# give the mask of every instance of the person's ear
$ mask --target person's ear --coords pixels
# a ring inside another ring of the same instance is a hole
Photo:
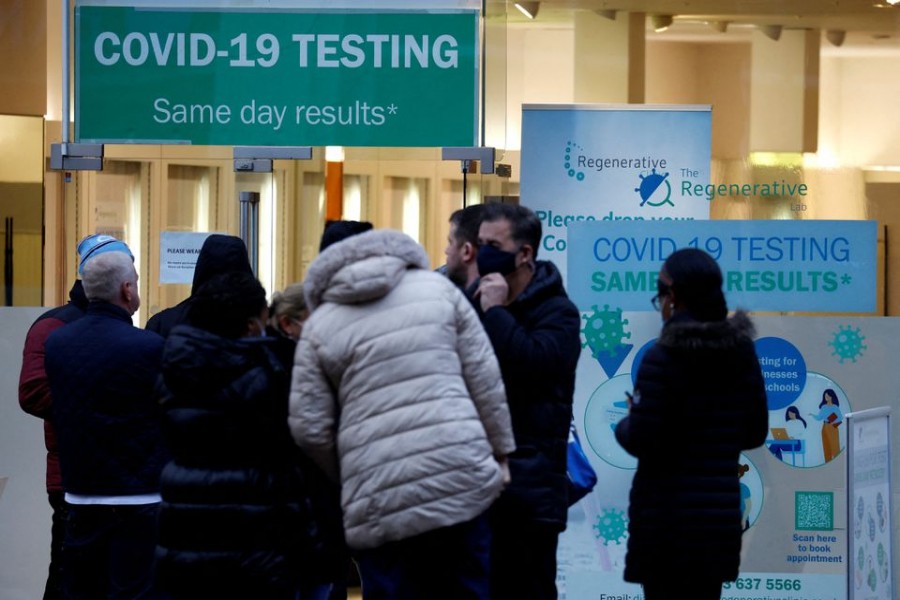
[[[264,325],[259,318],[251,317],[246,319],[246,325],[245,336],[259,336],[263,333],[259,328]]]
[[[292,323],[292,319],[288,314],[284,314],[276,318],[279,326],[279,327],[282,332],[287,332]]]
[[[462,244],[460,252],[462,260],[467,263],[475,260],[477,253],[477,248],[470,242],[467,241]]]
[[[527,263],[532,263],[534,259],[534,251],[533,247],[528,244],[523,244],[520,250],[523,254],[524,262]]]
[[[681,308],[681,301],[679,296],[674,288],[675,287],[670,287],[669,292],[667,295],[670,302],[671,302],[673,310]]]
[[[135,291],[133,286],[130,281],[123,281],[120,286],[120,294],[121,298],[126,304],[130,305],[132,301]]]

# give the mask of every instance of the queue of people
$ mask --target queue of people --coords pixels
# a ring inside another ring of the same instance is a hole
[[[357,571],[364,599],[556,599],[557,543],[568,516],[566,453],[580,343],[581,318],[552,262],[537,259],[541,223],[527,207],[498,204],[464,208],[452,215],[445,276],[430,270],[425,250],[406,234],[354,221],[329,222],[305,280],[268,296],[252,272],[243,241],[233,236],[211,234],[200,251],[189,299],[152,317],[143,331],[130,322],[140,303],[133,257],[126,244],[109,236],[91,235],[79,244],[80,268],[68,304],[44,313],[28,332],[20,384],[20,404],[46,424],[48,498],[53,511],[51,561],[44,598],[282,598],[294,600],[343,600]],[[685,485],[700,480],[725,504],[738,489],[736,468],[727,469],[737,450],[761,444],[759,398],[748,319],[725,321],[723,302],[709,310],[694,290],[717,282],[695,264],[668,263],[659,277],[667,338],[720,336],[711,356],[726,362],[714,384],[693,391],[664,377],[670,361],[689,368],[676,340],[646,358],[631,411],[615,433],[625,448],[640,459],[632,503],[626,579],[647,584],[648,599],[668,574],[645,557],[674,548],[656,535],[673,524],[656,523],[642,507],[659,491],[652,474],[673,399],[711,404],[719,392],[739,396],[732,410],[710,426],[709,441],[722,447],[721,472],[705,473],[706,464],[684,464]],[[721,521],[703,550],[721,565],[710,577],[710,589],[736,573],[741,515],[713,505]],[[727,370],[745,363],[741,381]]]

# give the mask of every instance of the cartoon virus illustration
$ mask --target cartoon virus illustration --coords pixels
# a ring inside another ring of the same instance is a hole
[[[856,362],[857,358],[861,356],[867,348],[864,342],[866,336],[862,336],[859,328],[854,329],[849,325],[846,327],[840,327],[838,331],[834,333],[833,340],[828,344],[834,348],[833,356],[837,356],[842,365],[847,359]]]
[[[639,175],[641,182],[639,187],[633,190],[639,193],[642,199],[641,206],[647,203],[651,206],[657,207],[667,203],[674,206],[670,199],[671,193],[671,187],[666,179],[670,173],[661,174],[657,174],[654,167],[650,174],[646,176],[642,174]],[[664,199],[658,202],[647,202],[651,197],[663,183],[667,188],[667,192]]]
[[[569,177],[573,177],[579,181],[584,181],[585,175],[583,171],[577,171],[574,167],[573,169],[572,154],[574,149],[583,150],[583,148],[573,142],[568,142],[566,146],[564,160],[565,158],[564,166]]]
[[[617,349],[621,346],[624,338],[631,338],[631,333],[624,330],[629,321],[622,318],[622,309],[610,310],[609,305],[604,305],[604,309],[600,310],[597,305],[593,305],[593,314],[583,316],[586,320],[582,332],[586,340],[581,347],[590,347],[594,358],[599,358],[601,352],[611,356],[615,354]]]
[[[596,531],[595,536],[603,545],[610,546],[620,546],[624,544],[628,537],[627,526],[627,516],[623,510],[612,508],[602,509],[602,511],[593,527]]]

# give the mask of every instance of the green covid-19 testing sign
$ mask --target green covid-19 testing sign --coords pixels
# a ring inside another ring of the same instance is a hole
[[[218,145],[472,146],[477,139],[478,44],[478,11],[466,9],[413,11],[204,8],[87,5],[76,7],[76,138],[78,142],[137,143],[177,143]]]

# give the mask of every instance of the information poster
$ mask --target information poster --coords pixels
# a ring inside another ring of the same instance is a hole
[[[161,232],[160,237],[160,273],[159,280],[161,284],[191,284],[199,253],[205,241],[213,233],[205,232]]]
[[[848,417],[848,440],[847,479],[849,486],[849,515],[850,529],[848,558],[850,562],[848,587],[850,600],[893,600],[892,538],[891,441],[890,406],[851,413]]]
[[[895,364],[896,339],[900,339],[900,319],[872,317],[755,317],[755,342],[767,388],[770,432],[764,445],[741,455],[745,471],[740,481],[751,525],[743,535],[740,579],[724,586],[723,600],[846,600],[848,573],[854,571],[847,554],[849,537],[856,534],[848,523],[846,477],[847,413],[896,402],[900,373]],[[627,412],[626,393],[633,389],[633,379],[643,354],[659,334],[662,324],[659,312],[622,312],[616,305],[583,312],[583,341],[586,346],[577,370],[575,416],[586,451],[598,473],[599,483],[591,494],[569,510],[569,526],[560,539],[558,583],[562,598],[573,600],[642,600],[641,587],[622,581],[628,534],[628,493],[637,462],[615,442],[614,427]],[[865,520],[861,534],[887,532],[888,521],[879,521],[877,495],[871,503],[872,524]],[[870,570],[880,582],[887,576],[876,549],[863,560],[867,566],[870,555],[873,569],[865,571],[863,584],[868,587]],[[897,438],[890,440],[892,452],[899,450]]]
[[[522,118],[521,203],[535,211],[541,221],[543,233],[539,257],[552,260],[566,276],[567,225],[583,221],[606,221],[611,222],[708,219],[710,196],[704,192],[709,183],[711,148],[711,111],[709,106],[659,105],[524,105]]]

